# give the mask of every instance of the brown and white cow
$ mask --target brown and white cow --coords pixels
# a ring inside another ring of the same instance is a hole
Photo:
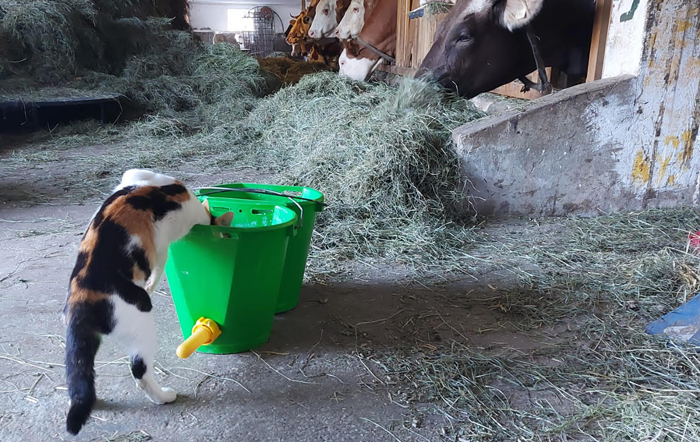
[[[396,15],[398,0],[378,0],[370,10],[366,8],[364,25],[361,32],[355,40],[343,40],[343,48],[339,61],[340,68],[339,75],[360,81],[366,81],[372,72],[382,63],[386,61],[384,57],[394,58],[396,46],[396,30],[397,20]]]
[[[416,77],[432,77],[445,87],[455,91],[461,96],[472,97],[517,79],[523,80],[527,74],[536,69],[535,54],[538,50],[544,65],[558,68],[572,77],[582,77],[586,74],[595,5],[595,0],[457,0],[455,5],[440,26],[435,36],[433,45],[420,67]],[[532,84],[525,81],[526,86]]]
[[[339,23],[334,33],[335,37],[344,40],[357,37],[361,31],[364,24],[365,10],[367,9],[371,10],[376,3],[376,0],[351,0],[351,1],[345,13]]]
[[[316,7],[316,13],[308,33],[308,37],[314,39],[320,39],[326,37],[334,38],[334,34],[335,30],[345,13],[350,3],[350,0],[320,0]]]

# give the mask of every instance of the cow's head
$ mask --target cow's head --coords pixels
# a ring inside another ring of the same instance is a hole
[[[420,66],[417,77],[432,77],[445,87],[454,90],[463,96],[472,97],[507,83],[520,76],[524,66],[527,74],[534,69],[534,58],[523,29],[527,25],[535,18],[542,8],[544,0],[457,0],[456,4],[439,27],[434,39],[434,44]]]
[[[313,39],[319,39],[325,37],[331,36],[338,24],[336,16],[337,2],[336,0],[320,0],[316,7],[317,14],[314,18],[308,33],[308,36]]]
[[[365,0],[351,0],[351,1],[342,19],[338,25],[334,33],[336,37],[345,40],[345,39],[356,38],[360,33],[364,25],[365,7]]]
[[[286,38],[286,42],[291,45],[297,44],[305,37],[311,22],[311,19],[307,16],[306,11],[301,11],[300,14],[295,17],[293,15],[293,23],[290,22],[291,26],[287,34]],[[308,26],[305,24],[308,23]]]
[[[358,81],[366,81],[374,70],[382,63],[381,59],[368,51],[365,51],[353,41],[345,41],[343,45],[344,48],[339,58],[339,76],[349,78]],[[366,56],[360,56],[361,53]]]

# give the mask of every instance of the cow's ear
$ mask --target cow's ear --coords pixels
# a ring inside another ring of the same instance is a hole
[[[499,18],[502,25],[510,31],[513,31],[523,27],[530,23],[537,15],[541,10],[544,0],[503,0],[501,5],[502,11]]]

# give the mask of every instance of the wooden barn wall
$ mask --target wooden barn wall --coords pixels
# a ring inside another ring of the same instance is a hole
[[[440,22],[447,16],[447,13],[426,14],[422,17],[413,19],[409,19],[409,12],[420,7],[420,0],[399,0],[397,10],[397,33],[396,66],[401,70],[414,70],[418,68],[432,46],[434,35]]]

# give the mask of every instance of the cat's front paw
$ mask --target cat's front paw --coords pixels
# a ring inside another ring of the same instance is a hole
[[[147,391],[146,394],[151,401],[156,404],[161,405],[172,402],[176,399],[177,395],[176,391],[170,388],[164,387],[166,388],[156,388],[155,390]]]
[[[160,395],[162,402],[159,403],[162,404],[169,403],[175,401],[177,395],[176,391],[172,389],[167,387],[163,387],[161,391],[161,395]]]

